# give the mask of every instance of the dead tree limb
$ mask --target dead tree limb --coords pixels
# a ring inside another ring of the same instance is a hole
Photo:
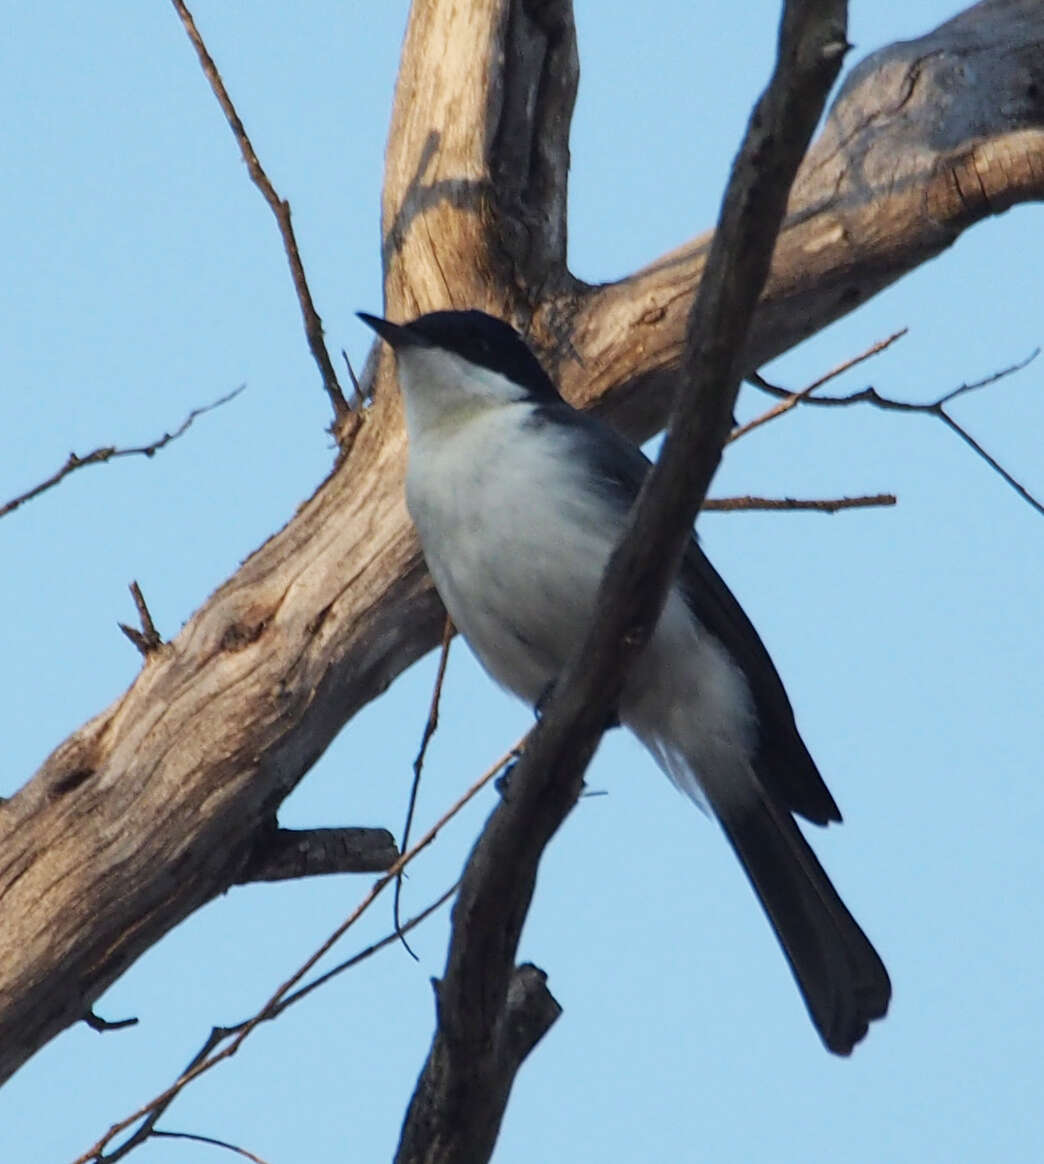
[[[391,833],[381,828],[342,827],[299,830],[277,829],[255,849],[250,862],[239,876],[239,883],[296,879],[309,876],[343,873],[381,872],[389,868],[400,856]]]
[[[349,719],[440,638],[444,615],[421,564],[400,493],[405,441],[388,363],[383,356],[372,378],[377,395],[351,447],[329,479],[191,618],[117,701],[66,739],[0,813],[0,1081],[88,1008],[126,967],[189,914],[239,879],[279,805]],[[574,402],[597,405],[631,436],[646,436],[661,426],[679,378],[687,314],[706,262],[708,239],[697,240],[616,284],[588,288],[564,265],[568,129],[577,79],[575,39],[569,3],[478,0],[465,4],[433,1],[415,7],[406,37],[389,146],[383,212],[386,313],[396,319],[428,308],[468,304],[497,312],[525,326]],[[737,370],[745,375],[947,247],[974,222],[1044,193],[1044,7],[1035,0],[985,0],[923,38],[881,49],[852,71],[795,182],[769,277]]]

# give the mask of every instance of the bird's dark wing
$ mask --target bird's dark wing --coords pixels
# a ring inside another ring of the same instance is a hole
[[[758,745],[753,764],[764,789],[791,810],[819,824],[841,820],[840,812],[799,734],[790,702],[769,654],[742,607],[701,550],[694,536],[684,555],[678,582],[695,617],[726,649],[745,674],[754,701],[758,724]],[[594,417],[576,411],[564,402],[541,405],[534,413],[534,423],[550,423],[567,427],[575,455],[594,473],[594,483],[603,489],[607,498],[625,512],[631,507],[652,464],[641,450]]]
[[[821,776],[798,731],[790,701],[769,654],[742,607],[693,539],[684,556],[679,580],[691,610],[701,623],[720,641],[745,674],[756,706],[759,738],[754,765],[762,785],[792,810],[819,824],[842,820],[840,811]]]

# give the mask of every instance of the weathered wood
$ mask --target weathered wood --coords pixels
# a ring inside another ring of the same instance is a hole
[[[125,968],[183,918],[241,877],[280,803],[351,717],[439,639],[442,613],[420,561],[401,497],[404,439],[389,367],[376,373],[376,398],[346,458],[310,500],[203,605],[174,640],[153,652],[129,692],[62,743],[0,815],[0,1081],[88,1008]],[[647,435],[663,423],[680,362],[685,319],[705,261],[708,240],[701,238],[618,283],[592,289],[575,281],[564,266],[567,139],[575,78],[575,50],[569,4],[417,0],[407,36],[390,143],[384,209],[387,312],[396,318],[436,306],[477,304],[528,326],[574,401],[595,404],[632,435]],[[799,176],[744,361],[751,368],[822,327],[941,250],[975,221],[1044,192],[1044,7],[1034,0],[987,0],[919,41],[890,46],[854,69]]]
[[[986,0],[917,40],[893,44],[872,54],[850,71],[795,182],[768,284],[748,342],[746,365],[751,371],[857,307],[907,273],[945,250],[970,226],[1013,205],[1044,198],[1044,7],[1033,0]],[[659,428],[674,393],[691,295],[701,276],[711,240],[704,234],[632,275],[582,296],[568,336],[575,358],[564,344],[558,348],[558,380],[579,406],[605,401],[614,422],[634,437],[647,437]]]

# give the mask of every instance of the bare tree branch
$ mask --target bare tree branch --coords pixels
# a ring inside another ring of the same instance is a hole
[[[414,929],[452,898],[459,887],[459,880],[449,887],[425,908],[380,940],[332,968],[304,986],[286,996],[273,1011],[268,1019],[274,1019],[289,1007],[299,1001],[330,980],[351,969],[374,954],[395,942],[401,935]]]
[[[173,1139],[190,1141],[204,1144],[224,1149],[258,1164],[267,1164],[262,1158],[242,1147],[220,1139],[196,1133],[165,1130],[154,1128],[151,1132],[151,1137],[157,1139]]]
[[[299,830],[277,829],[256,849],[250,863],[245,867],[237,880],[241,884],[254,882],[286,880],[318,875],[379,872],[388,869],[400,856],[391,834],[384,828],[342,827]]]
[[[981,0],[919,39],[892,44],[869,55],[849,72],[795,182],[768,283],[742,356],[747,374],[832,321],[843,316],[922,263],[946,250],[970,226],[1015,204],[1044,198],[1044,7],[1036,0]],[[658,429],[678,378],[690,298],[707,261],[709,237],[703,234],[618,282],[590,289],[571,316],[566,339],[555,348],[558,379],[573,402],[583,406],[613,395],[613,422],[634,437],[644,439]]]
[[[139,1020],[136,1016],[120,1020],[107,1020],[99,1016],[92,1010],[83,1016],[83,1020],[92,1030],[101,1033],[125,1029],[138,1024]]]
[[[727,498],[705,499],[701,511],[737,512],[750,511],[810,511],[832,514],[843,510],[874,507],[890,507],[898,503],[895,494],[886,493],[851,497],[820,499],[771,498],[747,496]]]
[[[141,621],[141,632],[123,623],[118,624],[119,628],[136,647],[146,660],[163,645],[163,640],[156,628],[137,580],[133,581],[129,588]]]
[[[88,1164],[92,1161],[114,1161],[146,1139],[163,1111],[188,1083],[235,1054],[254,1029],[275,1017],[289,1002],[290,992],[333,947],[369,908],[381,893],[414,858],[434,841],[443,827],[465,807],[520,751],[521,740],[482,774],[411,848],[400,856],[377,881],[349,915],[289,978],[273,994],[255,1015],[235,1028],[233,1040],[213,1054],[205,1048],[169,1087],[130,1115],[111,1126],[105,1134],[73,1164]],[[103,1151],[113,1138],[139,1120],[145,1121],[115,1153],[106,1156]],[[215,1047],[232,1031],[224,1028],[215,1028],[222,1032],[215,1040]],[[303,997],[307,990],[303,989],[297,993]]]
[[[778,404],[752,420],[734,429],[728,437],[729,444],[759,427],[785,414],[819,388],[852,368],[884,351],[909,331],[906,327],[884,339],[877,342],[862,353],[843,362],[799,391],[788,395]],[[765,382],[759,377],[750,377],[751,382],[762,387]]]
[[[15,510],[23,504],[55,486],[70,474],[89,465],[104,463],[119,458],[139,455],[151,458],[154,454],[182,436],[191,426],[195,419],[229,402],[244,390],[244,384],[207,405],[193,409],[178,428],[145,445],[129,447],[101,446],[82,456],[72,451],[62,467],[44,481],[0,506],[0,519]]]
[[[1023,369],[1036,359],[1040,351],[1039,347],[1024,359],[974,382],[963,384],[932,401],[919,403],[902,401],[883,396],[872,386],[844,396],[810,396],[808,390],[792,395],[770,384],[760,376],[751,377],[751,382],[774,395],[785,397],[784,403],[789,407],[799,402],[829,407],[843,407],[865,402],[883,410],[932,416],[940,419],[967,444],[1020,496],[1037,512],[1044,515],[1044,505],[1010,473],[947,411],[945,406],[958,397],[991,385]]]
[[[520,1020],[512,1001],[519,973],[513,963],[543,851],[579,797],[585,770],[620,694],[627,667],[650,635],[727,436],[741,376],[739,356],[764,282],[792,182],[846,49],[846,5],[796,2],[785,4],[775,72],[750,121],[728,185],[705,276],[693,307],[685,361],[689,389],[679,397],[660,457],[635,504],[624,541],[611,558],[581,650],[569,661],[512,777],[510,794],[495,810],[467,862],[456,907],[445,974],[437,986],[437,1030],[406,1116],[396,1164],[486,1160],[491,1155],[516,1072],[534,1041],[517,1048],[509,1036]]]
[[[325,343],[323,324],[311,296],[291,219],[290,203],[280,198],[258,158],[249,137],[191,14],[183,0],[172,0],[173,5],[197,54],[203,71],[231,128],[252,181],[259,190],[275,216],[282,239],[302,315],[308,346],[320,372],[324,389],[330,399],[334,414],[333,431],[340,444],[344,438],[343,429],[353,429],[358,421],[347,404]]]
[[[0,808],[0,1081],[86,1010],[131,963],[181,920],[235,882],[279,805],[351,717],[439,639],[445,618],[420,559],[401,498],[405,443],[389,360],[381,356],[363,379],[374,400],[335,472],[200,608],[119,699],[60,744],[28,783]],[[382,209],[387,315],[452,305],[484,307],[528,327],[570,400],[594,405],[630,436],[646,437],[661,425],[681,377],[685,322],[707,258],[707,238],[697,240],[614,285],[587,288],[566,270],[563,232],[568,126],[576,77],[575,39],[567,0],[516,5],[504,0],[415,4],[404,47]],[[978,220],[1044,194],[1044,7],[1036,0],[985,0],[920,40],[890,45],[852,70],[792,189],[788,215],[740,363],[744,374],[843,314],[941,250]],[[163,735],[149,730],[162,715]]]
[[[73,1164],[90,1164],[97,1161],[112,1164],[125,1156],[152,1136],[157,1122],[185,1087],[195,1078],[217,1062],[211,1055],[222,1043],[244,1031],[254,1018],[229,1026],[215,1026],[174,1084],[127,1119],[113,1126],[106,1135]],[[328,982],[399,940],[400,934],[414,929],[445,904],[457,892],[459,882],[453,884],[423,910],[392,932],[285,997],[263,1018],[264,1022],[273,1021],[289,1008]],[[142,1122],[125,1141],[110,1153],[104,1153],[104,1149],[111,1139],[140,1118]]]
[[[446,615],[439,661],[427,718],[418,752],[413,765],[413,778],[411,784],[406,815],[400,847],[404,850],[408,848],[409,839],[423,767],[429,744],[438,727],[441,694],[446,672],[451,641],[455,632],[451,619]],[[396,928],[399,927],[401,892],[405,874],[400,873],[395,882],[393,902],[393,917]],[[411,957],[417,960],[416,955],[403,936],[402,944]]]

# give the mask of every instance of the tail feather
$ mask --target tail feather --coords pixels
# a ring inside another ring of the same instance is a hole
[[[750,881],[780,941],[814,1023],[829,1051],[846,1056],[866,1034],[870,1022],[885,1015],[892,992],[888,974],[877,952],[842,901],[790,814],[760,797],[754,801],[715,808],[719,820]]]

